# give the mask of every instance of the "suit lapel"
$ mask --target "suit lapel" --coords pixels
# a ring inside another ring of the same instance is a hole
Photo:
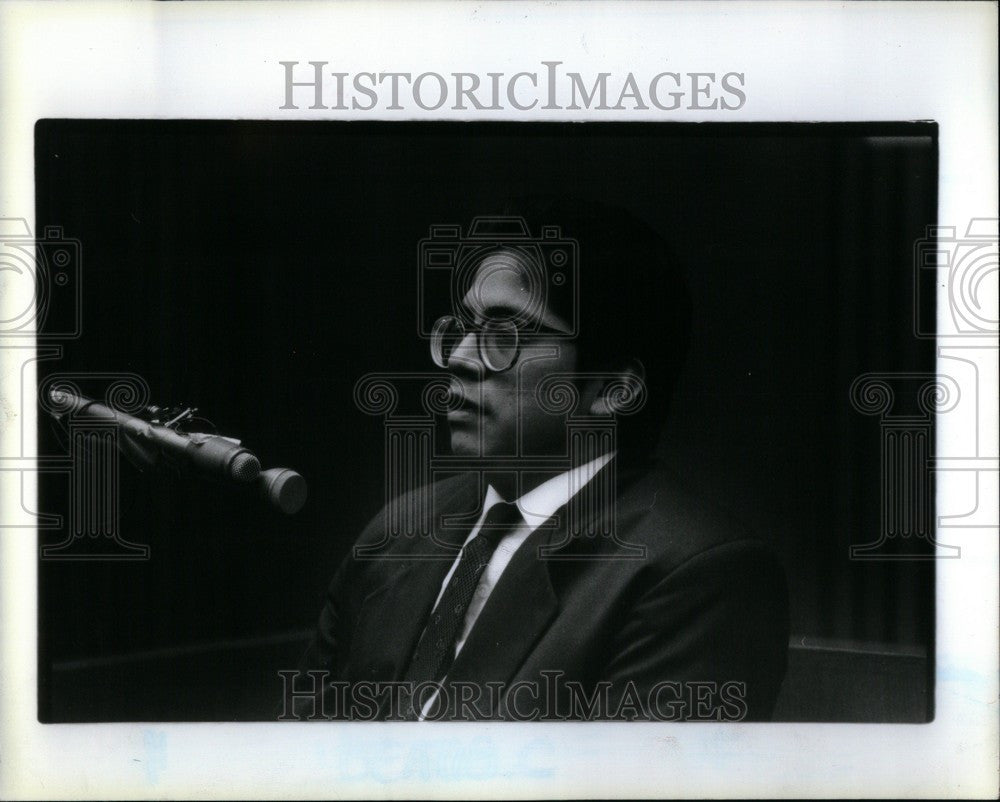
[[[354,661],[352,673],[357,679],[375,681],[397,680],[401,678],[439,592],[444,579],[469,531],[439,525],[444,516],[467,512],[470,496],[475,494],[475,484],[465,482],[452,495],[435,503],[434,515],[436,538],[401,539],[384,557],[388,577],[362,601],[358,614],[355,642],[360,645]]]
[[[551,534],[540,528],[529,536],[514,555],[489,597],[449,673],[448,681],[472,682],[484,687],[484,693],[474,704],[483,716],[490,717],[495,713],[485,686],[487,682],[507,683],[559,611],[558,599],[552,584],[547,563],[538,558],[538,548]]]
[[[482,717],[493,717],[498,713],[493,699],[485,687],[487,682],[501,682],[505,688],[559,612],[558,577],[562,572],[579,570],[589,562],[621,556],[614,545],[602,537],[579,537],[569,536],[568,503],[528,537],[515,554],[492,592],[449,673],[448,682],[474,682],[482,687],[482,695],[473,703]],[[617,474],[617,489],[613,502],[640,474],[640,470],[628,469]],[[586,531],[599,515],[606,514],[596,505],[591,505],[579,521],[582,531]],[[455,695],[452,693],[450,715],[456,715]],[[593,479],[600,479],[608,464]]]
[[[559,612],[559,597],[553,582],[553,570],[570,570],[581,561],[600,559],[608,544],[603,543],[604,538],[567,537],[568,510],[566,504],[527,538],[505,569],[450,670],[447,680],[471,682],[480,686],[484,692],[474,704],[484,718],[497,715],[485,686],[487,682],[508,683]],[[437,529],[441,543],[428,543],[426,539],[401,543],[397,553],[405,559],[402,566],[364,600],[359,618],[359,634],[367,647],[358,679],[401,680],[447,573],[469,530]],[[477,481],[468,482],[435,509],[435,520],[469,511],[477,491]],[[596,506],[582,518],[585,525],[602,512]],[[412,553],[421,553],[421,559],[410,559]]]

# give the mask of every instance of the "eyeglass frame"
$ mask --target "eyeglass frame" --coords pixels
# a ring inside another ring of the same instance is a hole
[[[513,319],[494,319],[488,318],[478,323],[472,322],[466,323],[459,316],[450,314],[439,317],[432,327],[430,342],[431,357],[434,364],[443,369],[448,369],[454,349],[445,358],[443,352],[440,361],[435,354],[435,345],[442,340],[444,335],[439,335],[438,330],[443,323],[453,321],[460,329],[460,334],[452,335],[458,338],[456,346],[462,342],[468,334],[474,334],[480,361],[490,373],[502,373],[512,368],[518,361],[524,336],[541,333],[558,335],[564,338],[570,338],[572,334],[538,320],[519,326]],[[513,352],[509,364],[501,368],[496,368],[491,365],[483,339],[485,331],[490,325],[503,325],[510,324],[509,332],[515,338]]]

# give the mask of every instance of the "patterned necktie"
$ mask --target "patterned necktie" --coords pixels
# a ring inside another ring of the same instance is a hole
[[[502,537],[524,521],[515,503],[500,502],[491,507],[478,533],[464,546],[457,565],[432,614],[413,654],[404,679],[413,688],[424,682],[440,682],[448,672],[455,657],[455,643],[464,623],[466,613],[482,574]],[[418,700],[404,696],[402,715],[409,720],[417,719],[420,711],[414,708]]]

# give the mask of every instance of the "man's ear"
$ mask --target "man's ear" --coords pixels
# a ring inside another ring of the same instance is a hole
[[[602,382],[590,407],[590,414],[596,416],[605,416],[614,415],[625,411],[634,412],[645,402],[645,384],[646,372],[643,362],[637,358],[631,358],[615,376]]]

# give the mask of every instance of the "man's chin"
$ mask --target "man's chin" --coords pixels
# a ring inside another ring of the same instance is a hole
[[[451,444],[451,451],[454,456],[467,457],[475,457],[486,454],[475,429],[452,427],[450,440]]]
[[[480,432],[477,426],[470,426],[463,422],[458,425],[450,424],[450,442],[452,455],[458,457],[476,458],[497,457],[509,458],[518,456],[518,452],[513,441],[513,437],[499,439]],[[530,452],[527,456],[533,457],[566,455],[566,443],[564,439],[553,443],[551,448]]]
[[[509,456],[514,454],[513,449],[503,450],[494,438],[488,437],[475,425],[470,425],[464,421],[450,426],[450,440],[452,455],[459,457],[479,458],[498,455],[503,453]]]

